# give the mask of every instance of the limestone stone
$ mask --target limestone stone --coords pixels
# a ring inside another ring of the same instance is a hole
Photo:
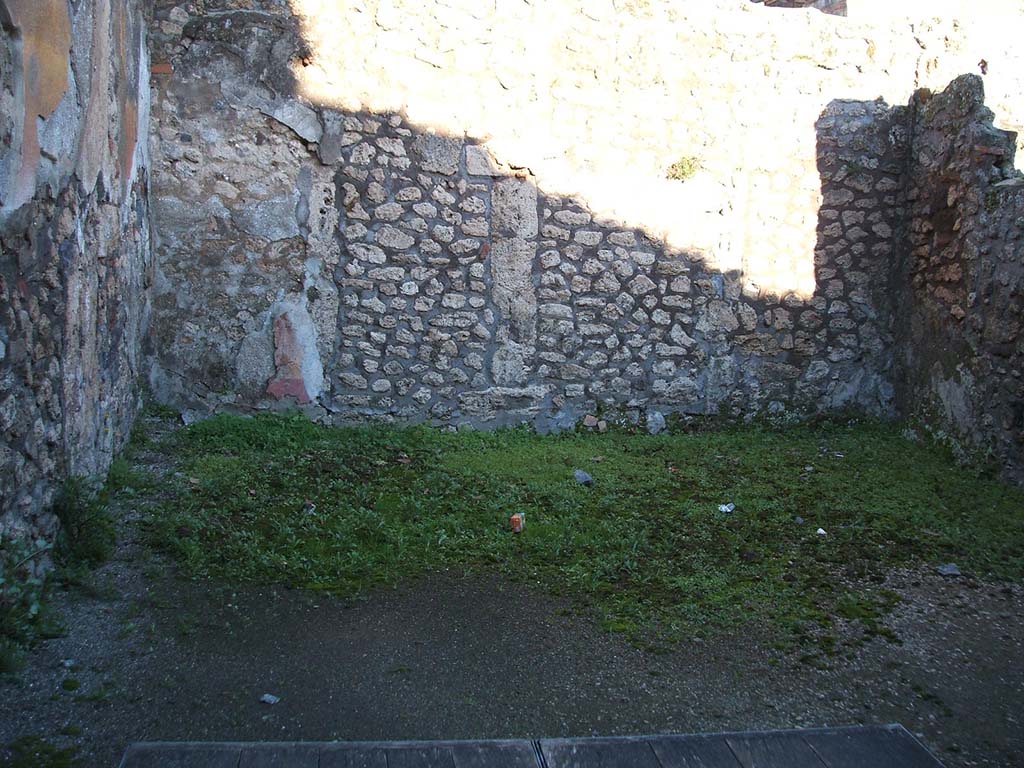
[[[532,343],[536,335],[537,302],[532,281],[532,266],[536,251],[536,246],[521,238],[503,238],[494,241],[491,251],[491,267],[493,283],[492,296],[498,311],[502,313],[509,324],[509,333],[511,340],[521,343]]]
[[[500,386],[516,386],[526,382],[529,374],[529,361],[532,355],[532,348],[509,341],[496,349],[492,358],[491,369],[493,380]]]
[[[238,227],[247,233],[271,241],[276,241],[300,236],[299,223],[297,217],[299,198],[297,194],[287,196],[258,201],[236,209],[232,213],[232,219]]]
[[[467,235],[474,237],[487,237],[490,233],[490,226],[486,218],[481,217],[466,220],[461,225],[462,232]]]
[[[592,247],[596,246],[602,241],[603,237],[601,232],[593,230],[579,230],[574,235],[574,241],[583,245]]]
[[[569,240],[571,233],[569,229],[545,223],[541,228],[541,234],[545,239],[565,240]]]
[[[632,281],[629,286],[630,292],[635,296],[641,296],[649,293],[657,288],[656,284],[645,275],[641,274]]]
[[[386,255],[380,247],[371,244],[363,243],[355,243],[350,246],[349,250],[353,256],[373,264],[384,264],[387,259]]]
[[[459,139],[432,134],[420,134],[412,143],[413,154],[423,171],[439,173],[445,175],[453,175],[458,171],[463,142]]]
[[[537,189],[531,182],[522,179],[510,178],[500,180],[495,183],[492,193],[492,227],[496,235],[529,239],[538,235]]]
[[[404,156],[406,153],[405,147],[401,139],[390,137],[382,137],[374,140],[377,147],[391,155],[398,156]]]
[[[710,302],[700,314],[695,327],[698,332],[709,334],[719,334],[734,331],[739,327],[739,322],[732,307],[722,301],[715,300]]]
[[[351,152],[351,162],[355,165],[368,165],[377,153],[376,147],[368,143],[364,142],[357,145]]]
[[[410,247],[415,243],[415,239],[406,233],[390,225],[384,225],[376,234],[375,238],[377,243],[386,250],[403,250]]]
[[[467,213],[474,214],[484,214],[486,211],[486,204],[484,200],[474,195],[471,195],[464,198],[459,204],[459,208]]]
[[[393,222],[399,219],[402,215],[404,211],[403,207],[398,203],[389,203],[377,206],[374,212],[374,218],[386,222]]]
[[[486,148],[478,145],[468,144],[465,149],[466,155],[466,170],[469,175],[474,176],[484,176],[495,177],[504,175],[504,173]]]
[[[317,114],[313,109],[294,99],[287,99],[277,104],[270,110],[269,115],[279,122],[289,127],[300,137],[309,142],[315,143],[320,141],[323,134],[323,127]]]

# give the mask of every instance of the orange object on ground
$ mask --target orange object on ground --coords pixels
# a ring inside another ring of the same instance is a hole
[[[512,531],[515,533],[521,533],[525,524],[525,514],[517,513],[510,516],[510,520]]]

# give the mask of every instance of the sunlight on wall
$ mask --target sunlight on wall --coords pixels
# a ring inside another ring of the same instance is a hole
[[[423,129],[483,141],[501,163],[531,172],[542,192],[579,197],[599,218],[639,228],[674,249],[700,255],[714,270],[742,270],[749,291],[810,296],[815,288],[814,252],[822,187],[816,164],[815,122],[831,99],[885,99],[893,105],[907,102],[922,52],[913,35],[896,32],[876,46],[846,20],[811,11],[781,12],[731,0],[684,4],[611,0],[536,4],[498,0],[289,0],[313,55],[294,72],[301,96],[314,103],[344,111],[401,112]],[[696,158],[702,169],[686,182],[666,180],[666,169],[682,157]]]

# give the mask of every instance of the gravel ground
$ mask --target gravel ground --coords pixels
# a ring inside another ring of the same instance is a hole
[[[142,544],[133,510],[121,509],[123,535],[114,559],[95,573],[93,590],[57,594],[56,605],[68,626],[67,636],[40,643],[17,680],[0,683],[0,745],[31,734],[59,746],[76,746],[84,766],[115,766],[127,744],[141,740],[292,740],[541,737],[716,731],[899,722],[918,735],[947,766],[1024,766],[1024,587],[980,582],[969,574],[949,579],[930,570],[892,572],[885,584],[902,598],[886,622],[903,644],[876,639],[820,668],[773,649],[770,638],[755,628],[711,641],[694,640],[661,652],[643,650],[602,629],[567,601],[530,586],[488,577],[440,574],[356,601],[282,588],[233,588],[183,578]],[[259,702],[265,692],[281,698],[274,706]],[[68,679],[81,683],[77,690],[65,690]]]

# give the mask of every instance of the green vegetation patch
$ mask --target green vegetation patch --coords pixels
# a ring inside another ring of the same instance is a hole
[[[576,599],[610,630],[648,638],[675,638],[757,620],[799,639],[819,635],[838,620],[862,626],[867,637],[885,633],[880,622],[894,598],[882,589],[884,569],[898,564],[956,561],[963,570],[994,579],[1019,579],[1024,571],[1024,492],[957,466],[942,449],[909,443],[891,426],[867,421],[791,428],[745,427],[658,437],[619,431],[539,436],[524,428],[488,433],[445,433],[427,427],[326,429],[297,416],[217,417],[180,431],[166,449],[177,457],[181,470],[149,524],[155,542],[178,556],[192,574],[236,581],[277,582],[349,595],[440,569],[489,572],[534,583]],[[524,512],[526,529],[519,535],[510,532],[509,516]],[[594,485],[585,488],[573,477],[578,468],[594,476]],[[736,505],[730,514],[718,510],[728,502]]]
[[[702,167],[700,161],[695,157],[691,157],[687,156],[680,159],[671,165],[666,172],[666,178],[670,180],[685,181],[691,178],[699,172]]]

